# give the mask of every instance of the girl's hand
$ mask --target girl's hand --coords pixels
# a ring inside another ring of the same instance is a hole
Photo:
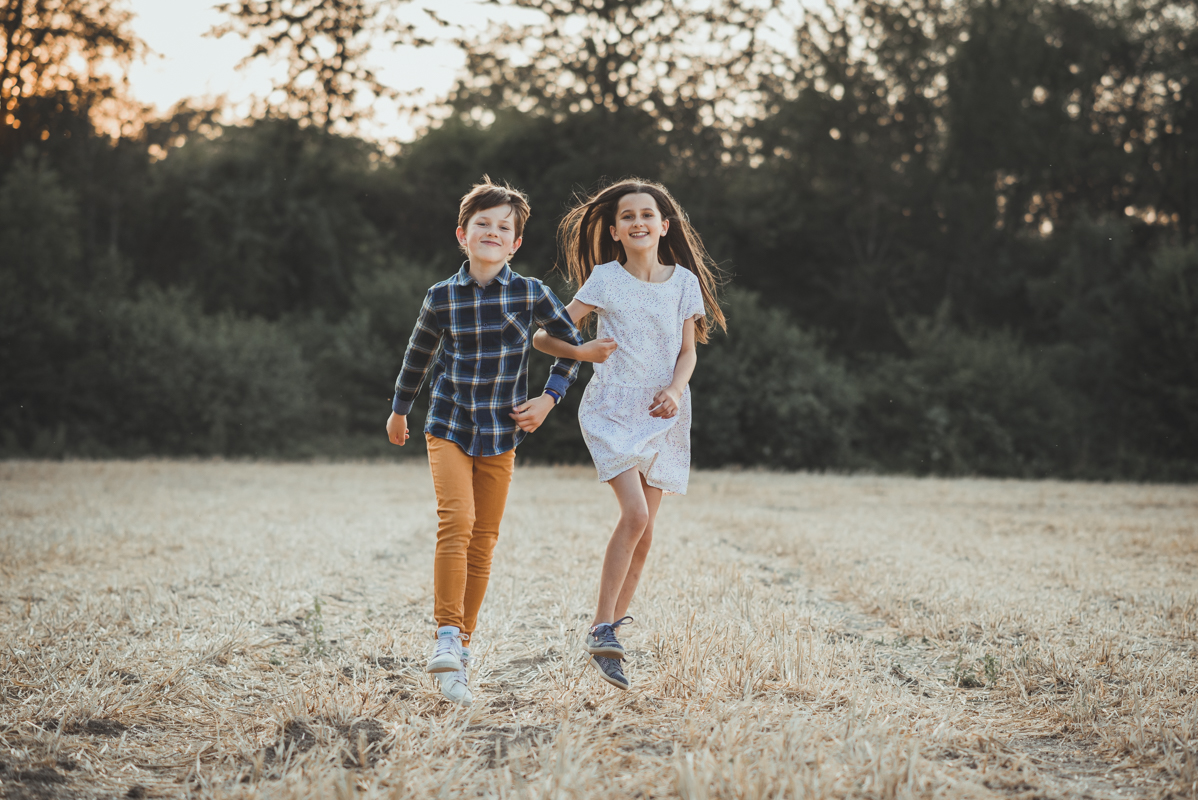
[[[389,440],[394,444],[403,446],[409,437],[409,433],[406,421],[406,415],[400,415],[393,413],[389,418],[386,426]]]
[[[555,406],[555,400],[550,396],[544,394],[513,408],[513,413],[508,414],[516,422],[518,427],[524,432],[533,432],[543,423],[549,412]]]
[[[598,363],[603,362],[619,347],[611,336],[587,342],[577,348],[577,360]]]
[[[682,393],[673,387],[668,387],[659,391],[654,395],[653,402],[650,408],[650,416],[668,419],[676,416],[680,407]]]

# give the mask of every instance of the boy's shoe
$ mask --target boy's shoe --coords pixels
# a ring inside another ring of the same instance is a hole
[[[462,669],[462,656],[463,648],[461,643],[460,630],[453,626],[443,626],[438,628],[436,641],[433,654],[426,666],[426,672],[431,673],[446,673],[457,672]]]
[[[451,702],[464,706],[472,704],[472,694],[468,686],[469,649],[462,648],[461,661],[462,669],[452,672],[440,672],[435,675],[439,682],[442,695]]]
[[[613,623],[599,623],[591,628],[586,637],[586,649],[589,654],[595,656],[603,656],[613,659],[623,659],[626,651],[616,638],[615,629],[627,622],[633,622],[633,617],[627,616]]]
[[[602,679],[619,689],[627,691],[630,687],[630,683],[623,673],[620,660],[600,655],[590,655],[589,662],[596,667]]]

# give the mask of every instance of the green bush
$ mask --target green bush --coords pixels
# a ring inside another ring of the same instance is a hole
[[[448,268],[438,269],[397,260],[383,268],[355,278],[352,296],[354,310],[335,323],[318,316],[296,318],[287,325],[312,366],[313,385],[320,411],[316,440],[323,451],[377,455],[397,453],[412,455],[424,452],[423,426],[427,399],[427,379],[408,422],[413,436],[401,452],[388,443],[384,427],[391,408],[395,382],[418,313],[429,287],[448,276]]]
[[[692,438],[694,463],[704,466],[735,464],[812,469],[845,468],[854,464],[851,451],[855,411],[860,395],[846,369],[829,358],[814,336],[799,329],[782,310],[764,308],[754,294],[734,289],[725,297],[729,332],[715,334],[708,345],[699,347],[698,365],[692,385],[694,416]]]
[[[1126,401],[1119,425],[1120,443],[1123,447],[1120,472],[1134,476],[1192,480],[1198,477],[1198,244],[1185,247],[1165,247],[1155,253],[1149,265],[1128,272],[1112,329],[1117,359],[1115,372],[1119,392]]]
[[[279,326],[259,320],[240,319],[229,314],[204,315],[195,301],[178,292],[146,291],[137,300],[121,300],[108,305],[93,323],[99,341],[80,369],[88,384],[71,428],[94,451],[127,454],[163,454],[262,455],[294,453],[318,426],[309,369],[298,348]]]
[[[862,366],[859,377],[863,397],[859,415],[859,451],[876,468],[916,473],[1035,476],[1051,474],[1068,464],[1072,441],[1068,398],[1053,378],[1048,359],[1035,356],[1010,335],[1000,333],[972,336],[954,330],[922,331],[911,337],[912,357],[882,357]]]
[[[61,185],[58,175],[32,154],[27,154],[12,165],[0,186],[0,417],[0,452],[23,453],[44,431],[60,429],[69,419],[75,386],[70,366],[89,343],[80,339],[80,329],[87,306],[87,287],[81,261],[82,250],[77,233],[79,212],[76,196]]]

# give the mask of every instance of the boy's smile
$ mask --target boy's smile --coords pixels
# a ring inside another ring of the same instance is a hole
[[[460,245],[466,250],[471,265],[470,272],[484,284],[499,271],[519,248],[523,239],[515,234],[516,222],[514,210],[511,205],[505,204],[500,206],[480,210],[470,217],[465,228],[457,227],[456,234]]]

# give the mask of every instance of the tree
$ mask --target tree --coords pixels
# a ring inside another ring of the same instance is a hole
[[[502,7],[539,12],[542,21],[526,25],[495,24],[480,41],[458,40],[467,56],[466,75],[450,101],[460,110],[514,108],[559,117],[595,108],[615,113],[625,109],[644,110],[661,120],[666,131],[675,130],[690,138],[709,129],[733,129],[756,111],[756,92],[767,74],[781,64],[781,57],[767,41],[768,19],[779,8],[779,0],[716,0],[699,4],[690,0],[508,0]]]
[[[395,99],[400,93],[383,83],[367,59],[379,36],[387,38],[392,46],[407,45],[421,46],[433,43],[416,35],[415,26],[400,19],[396,11],[411,0],[244,0],[219,4],[217,9],[231,18],[211,32],[218,37],[234,33],[255,43],[252,52],[242,63],[265,57],[281,57],[287,66],[287,77],[273,87],[286,98],[279,106],[287,115],[327,128],[339,122],[351,126],[370,112],[360,101],[363,94]]]
[[[0,8],[0,120],[0,147],[11,152],[17,130],[25,129],[21,139],[36,140],[47,136],[47,119],[66,107],[86,113],[101,101],[119,98],[124,71],[145,46],[130,30],[131,15],[118,0],[4,0]]]
[[[370,191],[371,159],[378,152],[371,144],[284,119],[267,119],[246,127],[228,127],[214,140],[196,136],[150,170],[149,187],[139,210],[138,249],[135,260],[138,276],[161,286],[185,286],[194,290],[207,312],[228,311],[271,319],[294,313],[324,313],[335,319],[346,311],[355,276],[381,262],[379,231],[362,213]]]

